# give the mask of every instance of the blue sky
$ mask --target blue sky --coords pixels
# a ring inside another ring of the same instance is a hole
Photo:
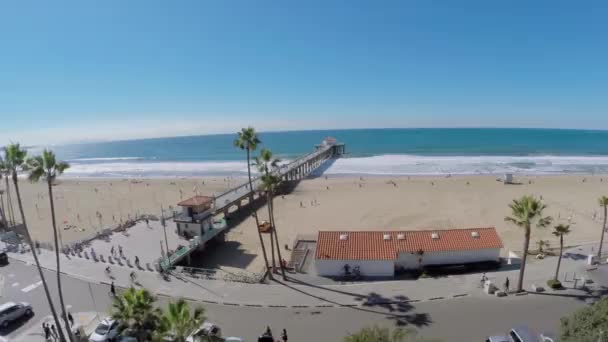
[[[470,126],[589,128],[608,129],[608,3],[599,1],[312,1],[110,1],[42,1],[17,0],[0,3],[0,144],[9,140],[35,143],[230,132],[249,123],[263,130],[353,127],[455,127]]]

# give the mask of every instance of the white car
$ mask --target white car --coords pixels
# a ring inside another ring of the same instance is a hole
[[[111,341],[117,338],[119,332],[118,330],[119,326],[119,322],[110,318],[105,318],[107,319],[102,320],[99,324],[95,330],[89,337],[89,341],[94,342],[100,342]]]
[[[186,338],[186,342],[196,342],[200,341],[202,337],[214,337],[221,338],[221,331],[220,327],[210,322],[205,322],[189,336]]]
[[[25,302],[17,303],[12,302],[8,302],[0,305],[0,328],[6,328],[10,323],[23,317],[31,317],[33,314],[33,310],[31,305]]]

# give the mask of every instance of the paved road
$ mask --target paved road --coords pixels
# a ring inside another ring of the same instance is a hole
[[[248,341],[260,334],[266,325],[270,325],[277,332],[284,327],[289,331],[290,341],[338,341],[346,334],[371,324],[418,327],[424,335],[442,338],[446,341],[481,341],[486,335],[504,331],[516,324],[528,324],[542,330],[556,331],[560,317],[586,304],[573,298],[542,295],[529,295],[507,299],[493,299],[466,298],[420,302],[409,305],[382,305],[354,308],[316,308],[312,309],[239,307],[205,304],[208,318],[222,325],[225,334],[244,336]],[[21,333],[49,312],[42,287],[35,285],[39,282],[35,267],[13,260],[10,265],[1,269],[5,279],[2,300],[27,301],[33,304],[37,316],[14,329],[0,335],[10,339]],[[87,311],[103,311],[111,305],[107,285],[92,283],[64,275],[63,280],[66,305],[71,305],[72,312]],[[166,305],[168,299],[161,297],[159,301],[160,305]],[[50,281],[52,292],[55,293],[54,280]],[[49,281],[54,273],[46,271]]]

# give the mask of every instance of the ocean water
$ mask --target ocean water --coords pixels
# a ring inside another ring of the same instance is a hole
[[[608,173],[608,131],[535,129],[357,129],[353,130],[326,130],[259,133],[264,147],[270,148],[280,158],[287,161],[310,151],[327,136],[331,136],[346,144],[347,156],[329,162],[321,169],[325,174],[338,175],[418,175],[469,174],[499,174],[507,172],[518,174]],[[150,139],[53,146],[58,156],[72,165],[65,176],[80,177],[180,177],[214,175],[241,176],[246,174],[244,152],[233,147],[234,134],[214,135]],[[36,153],[42,147],[33,147],[31,153]]]

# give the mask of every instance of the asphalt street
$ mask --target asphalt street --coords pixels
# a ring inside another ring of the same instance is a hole
[[[373,324],[392,327],[398,326],[416,328],[425,336],[441,338],[445,341],[483,341],[484,336],[504,332],[515,325],[526,324],[540,331],[556,331],[561,317],[584,305],[583,301],[569,297],[531,294],[507,299],[491,298],[480,299],[467,297],[407,304],[382,304],[359,307],[327,308],[268,308],[246,307],[205,304],[207,317],[221,326],[225,336],[234,335],[244,337],[247,341],[254,340],[268,325],[278,334],[283,328],[287,329],[291,341],[338,341],[348,333]],[[13,326],[7,331],[0,332],[0,336],[10,340],[50,313],[38,275],[34,266],[11,260],[11,264],[0,269],[4,280],[0,301],[25,301],[34,305],[35,317]],[[111,304],[108,285],[89,282],[69,276],[62,276],[65,301],[72,312],[89,311],[106,311]],[[45,271],[52,293],[56,296],[55,272]],[[159,297],[159,305],[166,305],[168,298]]]

